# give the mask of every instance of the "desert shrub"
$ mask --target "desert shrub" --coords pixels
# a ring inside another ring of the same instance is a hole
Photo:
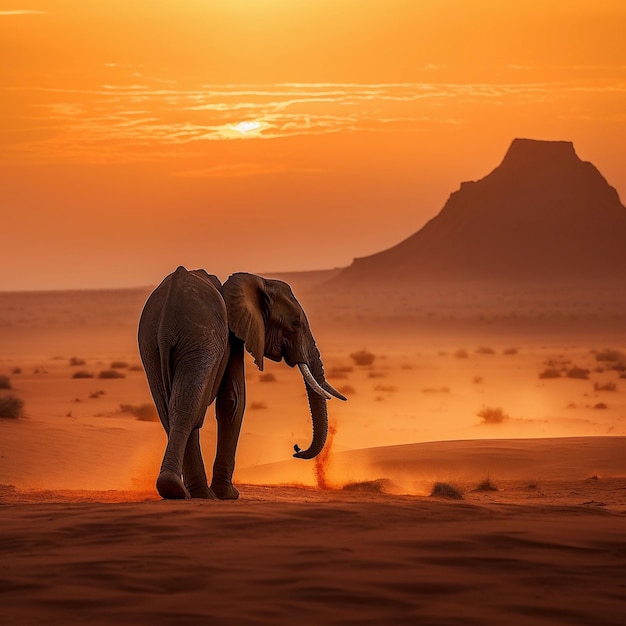
[[[89,398],[96,399],[103,395],[105,395],[105,391],[103,390],[98,390],[93,392],[92,391],[89,395]]]
[[[484,346],[480,346],[474,351],[478,354],[487,355],[491,355],[495,354],[495,350],[489,347]]]
[[[3,396],[0,396],[0,418],[16,419],[22,416],[22,410],[25,402],[13,394]]]
[[[565,369],[566,366],[572,362],[566,359],[562,359],[548,358],[544,363],[547,367],[554,368],[558,368]]]
[[[463,349],[459,349],[454,353],[454,357],[457,358],[461,359],[468,358],[468,354],[467,350]]]
[[[87,363],[84,359],[76,357],[70,357],[69,362],[70,366],[83,366]]]
[[[10,380],[8,376],[4,375],[0,375],[0,389],[4,389],[7,390],[12,388]]]
[[[353,395],[356,393],[355,388],[350,385],[344,385],[337,388],[337,390],[341,393],[345,395]]]
[[[349,482],[342,487],[342,490],[347,491],[365,492],[374,493],[385,493],[385,487],[389,482],[388,480],[383,478],[374,480]]]
[[[421,389],[422,393],[449,393],[451,388],[444,386],[436,388],[434,387],[429,387]]]
[[[326,372],[327,379],[328,378],[337,380],[338,379],[348,379],[348,374],[340,369],[332,368]]]
[[[372,365],[375,360],[376,356],[372,353],[364,349],[350,354],[350,358],[354,361],[356,365],[363,366],[367,366]]]
[[[262,382],[267,383],[276,382],[277,380],[274,374],[272,373],[263,373],[259,375],[259,381]]]
[[[547,379],[560,378],[561,376],[561,372],[559,369],[553,368],[546,368],[544,371],[539,374],[539,378],[542,379]]]
[[[160,420],[155,406],[150,403],[144,403],[139,405],[125,404],[120,404],[119,410],[120,412],[132,415],[140,421],[155,422]]]
[[[605,403],[601,402],[596,404],[592,407],[595,409],[604,410],[604,409],[608,409],[608,407]]]
[[[130,365],[126,362],[121,360],[111,361],[110,368],[113,369],[127,369]]]
[[[515,355],[518,353],[518,349],[516,348],[507,348],[503,350],[503,354],[506,355]]]
[[[335,377],[353,372],[353,366],[347,365],[336,365],[332,367],[327,371],[328,376],[335,376]]]
[[[504,413],[502,409],[498,407],[496,408],[485,407],[480,411],[477,414],[483,421],[484,424],[499,424],[511,418],[508,415]]]
[[[130,365],[128,369],[130,371],[143,371],[143,367],[141,365],[135,364],[134,365]]]
[[[391,393],[399,391],[397,390],[399,389],[395,386],[389,385],[376,385],[374,389],[376,391]]]
[[[249,407],[252,410],[262,410],[267,409],[267,406],[265,402],[260,402],[256,401],[258,402],[252,402]]]
[[[368,374],[368,378],[384,378],[388,375],[385,372],[371,371]]]
[[[16,367],[12,369],[12,374],[17,375],[21,374],[22,373],[22,369],[20,367]]]
[[[439,497],[458,500],[463,499],[463,493],[461,489],[449,483],[443,482],[435,482],[431,491],[431,496],[435,497]]]
[[[124,374],[116,370],[109,369],[107,370],[103,370],[99,372],[98,378],[103,379],[116,379],[125,378]]]
[[[596,360],[606,362],[613,362],[626,361],[626,354],[625,354],[618,350],[612,349],[606,349],[597,352],[595,356]]]
[[[476,377],[473,377],[472,382],[474,384],[482,384],[483,382],[483,377],[478,376],[474,376]]]
[[[72,378],[78,379],[93,378],[94,374],[91,372],[84,370],[77,370],[72,376]]]
[[[567,377],[577,379],[588,379],[591,370],[575,366],[567,370],[566,375]]]
[[[478,492],[489,492],[498,491],[497,487],[491,479],[490,476],[488,476],[480,482],[473,491]]]
[[[599,382],[594,383],[594,391],[616,391],[617,387],[615,383],[611,381],[608,382],[603,384],[597,383]]]

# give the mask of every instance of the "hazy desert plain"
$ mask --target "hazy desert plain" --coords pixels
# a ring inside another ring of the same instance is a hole
[[[248,399],[234,480],[242,492],[239,501],[161,501],[153,488],[166,438],[155,416],[136,345],[136,321],[150,289],[0,294],[1,372],[10,388],[1,392],[24,400],[22,417],[0,419],[0,537],[3,623],[254,624],[303,623],[376,624],[617,624],[623,621],[626,597],[626,324],[616,295],[595,296],[576,309],[565,294],[529,294],[512,302],[502,297],[484,309],[467,293],[401,301],[391,315],[366,294],[353,302],[316,286],[331,275],[287,276],[308,313],[331,383],[348,397],[348,403],[329,402],[332,434],[324,454],[313,462],[291,458],[294,443],[309,445],[311,426],[301,375],[283,364],[269,363],[261,374],[247,356]],[[201,435],[207,469],[213,460],[215,422],[211,406]]]

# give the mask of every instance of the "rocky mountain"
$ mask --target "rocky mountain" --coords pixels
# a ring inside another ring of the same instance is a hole
[[[519,280],[544,282],[558,280],[626,281],[626,211],[617,193],[591,163],[582,161],[577,155],[571,142],[515,139],[498,167],[481,180],[462,183],[459,190],[452,194],[441,211],[420,230],[394,247],[367,257],[358,258],[330,282],[336,286],[349,286],[376,279],[402,283],[425,280],[507,282]]]

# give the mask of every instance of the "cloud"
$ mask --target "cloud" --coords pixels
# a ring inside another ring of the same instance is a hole
[[[0,17],[6,16],[29,15],[42,15],[47,13],[46,11],[36,10],[0,10]]]
[[[290,168],[283,164],[236,163],[238,164],[221,164],[202,169],[174,172],[173,176],[185,178],[225,178],[244,177],[273,174],[285,172]]]
[[[185,150],[201,151],[203,142],[262,141],[300,136],[363,132],[416,132],[433,125],[461,125],[471,122],[472,111],[495,107],[553,103],[558,115],[593,115],[593,96],[623,98],[626,85],[619,81],[480,83],[299,83],[224,85],[204,84],[183,88],[133,73],[122,82],[109,75],[107,83],[93,89],[25,88],[34,101],[43,101],[21,116],[31,124],[28,131],[45,123],[52,132],[42,133],[37,141],[29,131],[23,144],[13,144],[12,150],[42,158],[92,159],[99,162],[110,161],[162,160]],[[247,176],[267,172],[267,166],[248,164],[240,169],[212,167],[191,172],[178,172],[176,176]],[[563,102],[584,102],[586,107],[572,106],[569,111]]]

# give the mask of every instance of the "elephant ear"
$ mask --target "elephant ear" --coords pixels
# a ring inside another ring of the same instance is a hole
[[[268,298],[265,287],[265,281],[261,277],[246,273],[235,273],[223,284],[223,295],[226,305],[230,330],[240,339],[244,341],[245,347],[252,356],[257,367],[262,371],[265,346],[265,322]]]

